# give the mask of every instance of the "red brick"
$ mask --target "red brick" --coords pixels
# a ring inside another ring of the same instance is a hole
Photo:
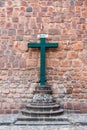
[[[67,67],[59,67],[59,70],[58,71],[62,72],[66,72],[67,71]]]
[[[85,18],[87,18],[87,12],[85,11],[82,12],[82,17]]]
[[[19,66],[21,68],[26,68],[26,59],[20,59]]]
[[[21,6],[27,6],[27,2],[23,0],[21,2]]]
[[[10,90],[8,89],[6,89],[1,91],[5,94],[9,94],[10,92]]]
[[[68,94],[72,94],[73,90],[70,86],[69,88],[67,88],[65,93]]]
[[[71,102],[67,102],[67,106],[66,104],[67,109],[72,109],[72,107],[73,107]]]
[[[81,109],[80,112],[83,113],[87,113],[87,108],[85,109]]]
[[[26,52],[28,49],[27,44],[22,41],[17,42],[17,40],[14,44],[14,48],[17,49],[18,49],[23,52],[24,50]]]
[[[74,88],[73,91],[73,93],[81,93],[81,91],[82,93],[81,88]]]
[[[61,42],[57,42],[59,43],[58,50],[62,51],[64,47],[63,43]]]
[[[86,6],[87,8],[87,0],[84,1],[84,6]]]
[[[27,67],[36,67],[36,60],[27,59],[26,63]]]
[[[72,58],[70,59],[74,58],[74,59],[78,57],[78,53],[74,51],[71,51],[67,53],[67,58]]]
[[[0,114],[5,114],[5,111],[1,109],[0,110]]]
[[[17,105],[15,103],[11,103],[10,105],[10,109],[15,109],[15,105]]]
[[[76,6],[82,6],[83,4],[83,0],[81,1],[78,0],[75,2]]]
[[[81,60],[77,59],[78,60],[74,60],[73,59],[72,64],[74,67],[79,67],[83,66],[83,64]]]
[[[7,10],[7,14],[9,14],[7,15],[12,14],[13,8],[12,7],[8,7]]]
[[[81,106],[83,109],[87,109],[87,104],[86,103],[82,103]]]
[[[50,12],[54,11],[54,8],[52,7],[48,7],[48,11]]]
[[[70,61],[66,59],[66,60],[61,61],[60,64],[60,65],[64,67],[68,67],[71,66],[71,61]]]
[[[56,55],[57,58],[60,59],[64,59],[66,56],[66,52],[58,52]]]
[[[12,20],[14,22],[18,22],[19,20],[19,18],[17,17],[13,17]]]
[[[79,104],[78,102],[73,104],[74,110],[80,110],[81,106],[81,104]]]
[[[83,43],[76,43],[78,44],[74,44],[73,47],[74,50],[78,51],[83,49]]]
[[[11,27],[12,25],[12,23],[8,22],[5,24],[5,28],[7,29]]]
[[[86,30],[87,28],[87,26],[84,24],[82,24],[81,27],[82,30]]]
[[[6,109],[5,112],[5,114],[11,114],[12,112],[12,110],[8,109]]]
[[[14,60],[12,64],[12,68],[19,68],[19,62],[17,58],[16,60]]]
[[[60,31],[57,29],[49,29],[49,35],[56,35],[60,34]]]
[[[69,49],[70,51],[71,46],[69,45],[65,45],[64,48],[64,50],[68,51]]]
[[[49,66],[56,67],[60,66],[59,65],[59,61],[57,60],[50,60],[49,62]]]
[[[81,8],[80,6],[76,6],[75,9],[75,10],[78,14],[79,12],[80,14]]]
[[[14,110],[16,109],[12,110],[12,113],[15,114],[19,113],[19,110]]]

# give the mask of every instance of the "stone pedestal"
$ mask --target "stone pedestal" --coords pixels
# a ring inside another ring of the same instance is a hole
[[[34,92],[33,98],[32,98],[31,102],[30,102],[26,105],[25,109],[21,111],[21,115],[18,118],[19,123],[20,121],[22,122],[26,122],[30,123],[30,121],[55,121],[59,120],[59,115],[63,114],[64,110],[63,112],[63,109],[61,109],[59,104],[57,103],[56,102],[54,99],[52,92],[51,86],[37,86]]]
[[[36,88],[34,92],[34,95],[32,101],[32,103],[41,104],[41,105],[46,104],[48,104],[54,102],[53,96],[52,95],[52,91],[50,86],[42,86],[44,87],[39,86],[37,87]]]

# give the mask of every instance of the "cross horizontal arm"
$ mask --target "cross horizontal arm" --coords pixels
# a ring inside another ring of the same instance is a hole
[[[28,48],[40,48],[40,44],[38,43],[28,43]]]
[[[58,43],[46,43],[46,47],[49,48],[57,48],[58,47]]]

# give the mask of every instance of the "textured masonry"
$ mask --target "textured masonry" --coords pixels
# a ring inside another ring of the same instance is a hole
[[[59,42],[59,47],[53,50],[47,50],[46,67],[47,65],[46,75],[47,73],[47,83],[53,87],[54,96],[62,105],[66,110],[72,111],[87,112],[87,0],[25,0],[0,0],[0,113],[17,113],[20,109],[24,107],[27,102],[31,99],[32,93],[36,86],[39,79],[40,54],[38,48],[37,50],[29,49],[28,51],[27,44],[29,42],[39,42],[39,39],[37,39],[37,35],[42,33],[46,33],[49,35],[48,42]]]

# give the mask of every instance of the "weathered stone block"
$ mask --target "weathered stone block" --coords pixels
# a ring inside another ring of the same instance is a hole
[[[32,7],[27,7],[26,10],[26,12],[32,12],[33,11]]]
[[[5,2],[2,0],[0,0],[0,7],[4,7],[5,6]]]
[[[9,29],[8,31],[8,35],[13,36],[11,35],[16,35],[16,30],[14,29]]]

